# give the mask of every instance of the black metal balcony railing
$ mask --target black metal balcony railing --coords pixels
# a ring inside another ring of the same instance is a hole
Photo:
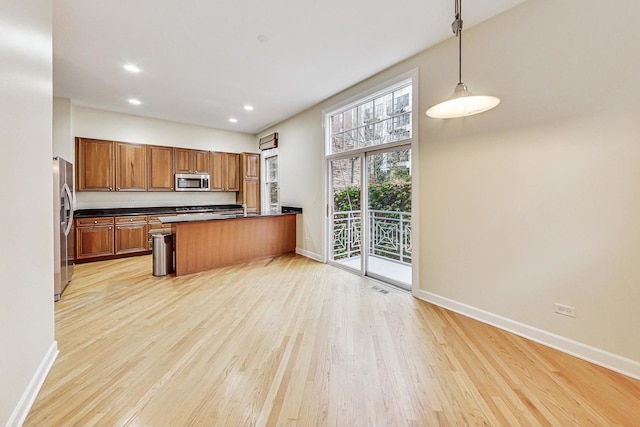
[[[370,242],[367,254],[384,258],[408,265],[412,263],[411,213],[405,212],[369,210],[369,230]],[[362,224],[360,211],[346,211],[333,213],[333,257],[334,261],[346,260],[361,255],[361,228]]]

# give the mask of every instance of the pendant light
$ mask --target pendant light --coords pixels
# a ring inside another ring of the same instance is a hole
[[[463,23],[461,15],[461,0],[454,0],[455,6],[455,18],[452,24],[453,33],[458,37],[459,51],[459,79],[453,93],[449,98],[442,102],[433,106],[426,111],[426,115],[433,118],[456,118],[468,116],[484,112],[496,107],[500,102],[499,98],[492,96],[485,96],[475,95],[470,92],[467,87],[462,81],[462,31]]]

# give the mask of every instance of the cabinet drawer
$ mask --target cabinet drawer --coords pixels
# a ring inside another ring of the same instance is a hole
[[[91,218],[82,218],[76,219],[76,226],[82,226],[103,225],[113,225],[115,220],[111,217],[93,217]]]
[[[159,223],[151,223],[150,221],[149,225],[149,229],[150,233],[156,232],[165,233],[166,235],[166,230],[171,230],[171,224],[162,224],[158,222]]]
[[[119,225],[143,222],[141,223],[147,222],[147,216],[145,215],[142,215],[138,216],[125,216],[115,217],[115,223]]]

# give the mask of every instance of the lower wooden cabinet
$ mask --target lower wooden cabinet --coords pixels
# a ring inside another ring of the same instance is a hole
[[[146,214],[138,216],[104,217],[79,218],[75,220],[76,249],[76,261],[88,261],[102,259],[119,255],[145,253],[150,250],[148,243],[148,223]]]
[[[241,189],[239,193],[239,200],[242,204],[246,204],[248,213],[260,213],[260,180],[245,179],[241,184]]]
[[[84,218],[75,220],[76,252],[76,260],[81,260],[112,255],[114,254],[114,217],[97,217],[95,218]]]
[[[147,233],[148,227],[146,214],[143,216],[131,216],[115,217],[115,253],[116,255],[140,252],[146,252],[148,247],[147,241],[148,239]]]
[[[171,234],[171,224],[164,224],[160,222],[159,217],[176,216],[176,214],[163,214],[159,215],[148,215],[148,239],[147,246],[150,251],[153,249],[153,234]]]

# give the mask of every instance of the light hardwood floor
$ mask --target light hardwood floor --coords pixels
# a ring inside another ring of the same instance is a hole
[[[74,425],[135,426],[439,426],[485,425],[496,426],[576,426],[640,425],[640,382],[623,376],[416,299],[401,291],[380,292],[380,285],[341,270],[293,255],[180,277],[151,277],[151,256],[107,261],[76,266],[76,276],[56,306],[56,337],[61,351],[26,421],[25,426],[70,426]]]

